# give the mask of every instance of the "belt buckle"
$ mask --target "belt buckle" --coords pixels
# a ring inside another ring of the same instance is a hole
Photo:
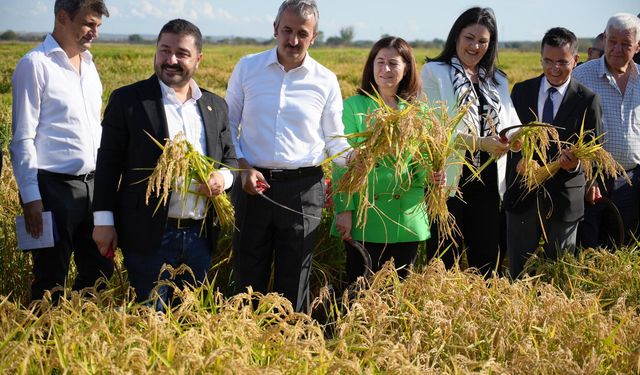
[[[82,181],[86,183],[88,181],[92,180],[94,176],[95,172],[92,171],[92,172],[87,173],[83,176]]]
[[[282,169],[270,169],[269,172],[269,176],[271,180],[277,180],[277,175],[279,174],[283,174],[281,173],[285,171]]]

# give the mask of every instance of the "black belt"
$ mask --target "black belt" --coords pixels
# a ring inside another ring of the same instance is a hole
[[[296,169],[269,169],[257,167],[253,167],[258,171],[261,172],[265,178],[272,181],[285,180],[291,180],[304,177],[323,174],[321,167],[317,166],[310,167],[303,167]]]
[[[38,174],[44,176],[51,177],[67,181],[68,180],[78,180],[86,182],[94,179],[95,173],[94,171],[85,174],[79,175],[73,175],[51,172],[46,170],[38,169]]]
[[[166,226],[178,229],[186,229],[196,227],[201,227],[203,223],[203,219],[184,219],[172,218],[168,217]]]

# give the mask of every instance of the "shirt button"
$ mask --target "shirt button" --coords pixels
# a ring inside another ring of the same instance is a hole
[[[393,198],[397,200],[400,199],[400,195],[399,194],[395,194],[394,193]]]
[[[374,200],[378,200],[379,197],[378,194],[374,194]]]

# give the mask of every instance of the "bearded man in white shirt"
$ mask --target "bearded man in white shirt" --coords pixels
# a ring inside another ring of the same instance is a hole
[[[94,286],[97,279],[103,276],[109,278],[114,270],[112,261],[101,256],[91,238],[93,224],[91,210],[94,183],[93,178],[101,130],[100,121],[102,86],[89,49],[96,38],[104,16],[109,16],[108,9],[102,0],[56,0],[54,8],[55,24],[53,32],[46,37],[43,43],[29,52],[19,61],[12,79],[13,92],[11,158],[24,212],[26,231],[34,237],[40,237],[43,232],[42,211],[52,211],[56,237],[54,248],[32,250],[33,269],[32,300],[42,299],[46,290],[65,285],[72,251],[77,270],[73,290]],[[52,295],[55,301],[62,295],[59,289]]]
[[[112,94],[104,114],[102,140],[98,154],[94,208],[95,227],[93,236],[101,253],[105,254],[119,246],[122,250],[129,280],[136,292],[137,301],[146,302],[159,310],[171,303],[173,291],[162,283],[156,289],[157,281],[172,278],[167,271],[160,273],[165,264],[176,268],[186,264],[192,271],[177,276],[174,281],[180,289],[184,284],[195,285],[203,282],[211,265],[212,254],[216,248],[219,230],[213,211],[206,213],[205,199],[195,194],[187,194],[184,200],[180,194],[172,194],[167,205],[160,205],[158,197],[151,197],[146,205],[146,183],[138,183],[148,179],[162,152],[155,142],[162,143],[181,132],[198,152],[209,156],[227,166],[236,167],[235,154],[228,130],[227,105],[221,97],[198,87],[193,77],[203,58],[201,33],[197,26],[186,20],[176,19],[165,24],[158,35],[154,64],[155,74],[149,78],[115,90]],[[199,192],[208,196],[216,196],[232,186],[233,177],[228,168],[213,172],[206,183],[194,182],[191,186],[199,185]]]
[[[320,163],[329,155],[336,155],[349,147],[343,136],[341,93],[336,76],[309,56],[307,50],[314,43],[318,29],[318,9],[314,0],[286,0],[281,5],[274,23],[276,45],[273,49],[242,58],[235,68],[228,84],[226,99],[229,106],[230,127],[241,170],[242,183],[233,188],[237,229],[233,236],[233,267],[236,291],[241,292],[250,286],[256,291],[266,294],[273,262],[274,266],[273,291],[280,293],[291,301],[296,311],[308,311],[308,290],[312,251],[324,201],[324,181]],[[265,199],[263,195],[283,206],[279,206]]]

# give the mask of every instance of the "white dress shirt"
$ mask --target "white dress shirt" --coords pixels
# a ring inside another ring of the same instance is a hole
[[[228,84],[226,99],[229,109],[230,129],[237,157],[244,158],[253,166],[274,169],[293,169],[318,165],[327,158],[327,153],[332,156],[348,149],[349,145],[343,135],[344,127],[342,121],[342,99],[336,75],[318,63],[307,54],[302,65],[287,72],[277,59],[277,46],[272,49],[256,54],[243,57],[235,67]],[[344,158],[338,158],[335,162],[344,165]]]
[[[201,154],[207,155],[206,137],[204,123],[197,102],[203,94],[193,79],[190,81],[191,97],[183,103],[176,97],[175,90],[159,80],[163,98],[163,102],[168,126],[169,138],[174,139],[179,132],[184,133],[186,140]],[[178,192],[177,192],[170,195],[168,217],[175,218],[202,219],[205,215],[207,197],[189,193],[184,201]],[[233,181],[233,177],[229,169],[222,169],[219,171],[223,176],[225,183],[224,190],[228,189]],[[195,191],[200,187],[199,183],[192,181],[189,189]]]
[[[178,133],[182,132],[189,143],[200,153],[206,155],[207,151],[206,136],[204,123],[196,101],[202,97],[202,93],[195,81],[191,79],[189,83],[191,90],[191,97],[183,103],[175,94],[175,90],[159,80],[170,139],[174,138]],[[207,197],[188,193],[184,201],[178,191],[177,192],[170,195],[168,210],[168,217],[186,219],[204,219]],[[114,225],[113,213],[109,211],[95,211],[94,216],[94,225]],[[233,184],[233,177],[229,169],[223,168],[220,171],[224,179],[224,190],[228,189]],[[199,183],[192,181],[189,189],[195,192],[200,187]]]
[[[540,88],[538,96],[538,112],[537,110],[538,119],[542,120],[543,114],[544,104],[548,96],[548,89],[553,87],[558,91],[552,95],[551,99],[553,103],[553,117],[555,118],[563,99],[566,92],[571,79],[571,77],[564,83],[559,86],[553,86],[549,83],[547,79],[543,77],[541,80]]]
[[[602,140],[603,146],[623,168],[628,170],[640,165],[640,65],[631,62],[629,68],[629,79],[624,94],[620,90],[614,77],[608,70],[605,63],[605,56],[601,58],[585,62],[576,68],[572,74],[574,78],[599,96],[602,107],[602,129],[597,129],[598,134],[604,134]]]
[[[91,55],[88,51],[82,52],[80,74],[75,70],[66,54],[50,33],[41,44],[29,52],[19,61],[12,78],[13,103],[12,108],[12,129],[13,135],[10,148],[14,172],[23,203],[26,203],[41,199],[37,178],[38,169],[64,174],[77,175],[89,173],[95,169],[97,153],[101,136],[100,122],[102,99],[102,86]]]

